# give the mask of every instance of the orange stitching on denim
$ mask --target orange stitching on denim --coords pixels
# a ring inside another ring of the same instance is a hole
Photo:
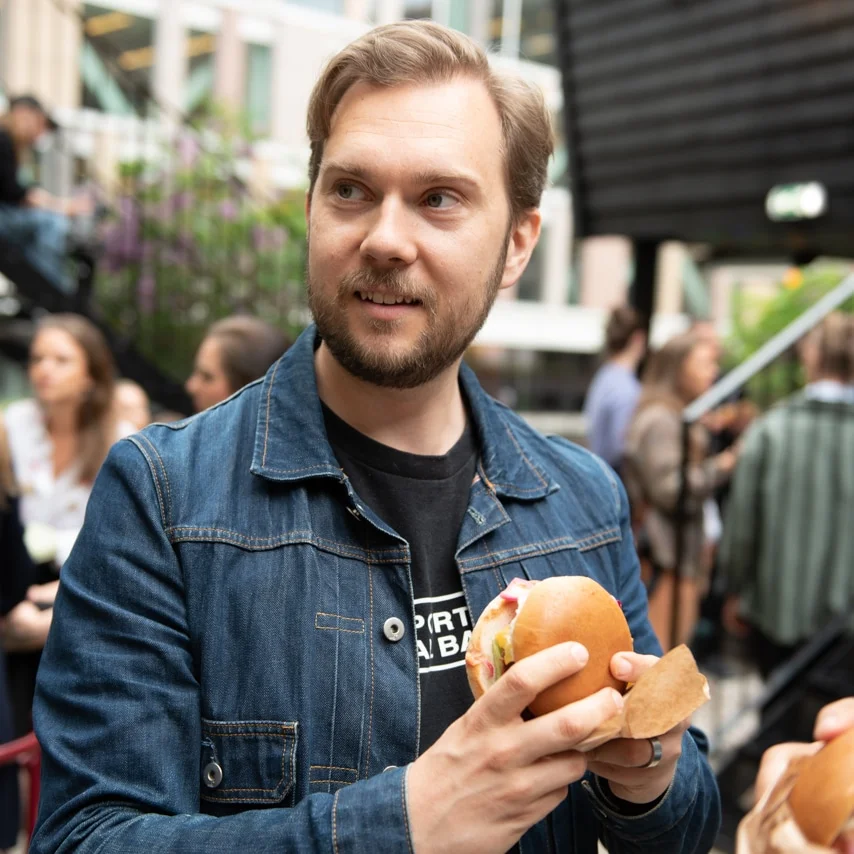
[[[166,486],[168,502],[168,511],[167,515],[171,518],[173,505],[170,482],[169,483],[168,474],[165,465],[156,447],[148,440],[152,450],[157,457],[162,471]]]
[[[330,784],[342,786],[347,786],[352,785],[354,781],[334,780],[330,779],[328,780],[313,780],[309,781],[309,785],[328,785]]]
[[[272,391],[277,370],[281,360],[278,360],[275,365],[273,372],[270,378],[270,384],[268,389],[266,413],[265,426],[265,431],[264,444],[262,456],[262,465],[265,465],[266,461],[270,419],[270,411]]]
[[[337,839],[337,806],[340,790],[335,793],[332,806],[332,837],[334,854],[339,854]]]
[[[365,778],[369,778],[370,768],[370,750],[372,734],[372,725],[375,685],[374,662],[374,646],[375,642],[374,633],[374,610],[373,587],[373,577],[370,557],[368,563],[369,597],[369,617],[370,635],[369,640],[371,667],[371,692],[369,712],[369,720],[365,760]]]
[[[168,501],[166,516],[171,518],[172,502],[171,489],[165,465],[156,447],[150,439],[144,435],[140,435],[140,439],[146,442],[148,446],[157,458],[165,482]]]
[[[358,774],[358,769],[339,766],[314,765],[310,765],[310,770],[318,769],[321,770],[337,770],[346,771]]]
[[[293,743],[292,752],[295,746],[295,740],[291,735],[296,728],[294,724],[276,724],[272,722],[266,725],[271,729],[290,730],[292,733],[282,732],[246,731],[245,726],[243,732],[215,732],[216,727],[232,727],[240,726],[239,722],[229,723],[221,723],[212,722],[203,725],[203,730],[219,738],[234,737],[244,738],[277,735],[282,738],[281,773],[280,779],[274,786],[257,788],[247,787],[228,787],[219,789],[217,793],[207,793],[207,798],[211,800],[226,800],[215,796],[219,793],[242,792],[258,792],[275,793],[284,781],[286,776],[285,759],[287,744],[289,737]],[[281,797],[288,791],[290,787],[285,787]],[[256,722],[260,724],[264,722]]]
[[[617,541],[621,538],[619,528],[610,528],[576,541],[569,536],[556,538],[549,540],[536,542],[495,552],[489,552],[490,557],[501,559],[507,558],[520,557],[542,554],[545,547],[562,545],[568,548],[574,548],[581,550]],[[460,559],[461,564],[475,563],[480,560],[481,556]]]
[[[317,612],[315,622],[316,629],[323,630],[327,630],[340,631],[350,633],[364,634],[364,620],[357,618],[351,618],[340,615],[323,612]],[[341,621],[354,622],[360,624],[361,628],[357,629],[346,629],[339,626],[323,626],[318,624],[318,618],[322,616],[331,617]]]
[[[522,449],[509,426],[510,425],[505,424],[505,429],[514,445],[522,457],[525,462],[535,475],[543,487],[548,487],[548,483],[528,458]],[[525,490],[529,492],[534,490]]]
[[[401,803],[404,820],[408,851],[413,854],[413,851],[411,841],[411,832],[409,824],[409,819],[406,798],[406,791],[407,773],[404,772],[401,788]]]
[[[154,463],[147,452],[134,437],[128,437],[128,441],[132,442],[137,449],[144,457],[148,465],[153,484],[155,488],[164,532],[167,528],[167,521],[164,503]]]

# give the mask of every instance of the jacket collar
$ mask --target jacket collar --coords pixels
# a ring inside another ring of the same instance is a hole
[[[302,334],[286,354],[271,367],[263,381],[259,403],[251,472],[268,480],[296,482],[315,477],[343,478],[342,471],[327,438],[322,410],[318,395],[314,365],[316,329],[312,324]],[[460,373],[461,388],[468,401],[480,448],[480,472],[488,487],[500,495],[523,499],[535,499],[545,496],[555,488],[529,449],[525,449],[514,417],[484,392],[472,370],[463,363]]]

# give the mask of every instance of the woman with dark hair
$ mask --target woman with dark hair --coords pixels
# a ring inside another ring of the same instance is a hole
[[[202,411],[222,401],[247,384],[263,376],[271,365],[283,354],[290,344],[288,338],[278,329],[255,317],[241,315],[222,319],[210,327],[197,352],[194,369],[185,386],[192,399],[196,411]]]
[[[28,550],[39,566],[31,579],[28,597],[7,615],[2,636],[6,650],[16,653],[8,661],[16,719],[16,736],[30,731],[30,710],[38,657],[46,639],[61,566],[69,554],[83,522],[86,506],[94,479],[111,445],[120,437],[133,432],[132,426],[116,422],[114,415],[114,361],[102,333],[86,318],[72,314],[49,315],[39,322],[30,349],[29,377],[35,397],[10,404],[4,415],[12,467],[20,495],[18,508]]]
[[[728,449],[713,457],[708,456],[709,435],[701,424],[692,426],[689,443],[687,507],[682,541],[679,592],[679,623],[676,639],[671,639],[671,617],[676,589],[677,533],[675,516],[681,483],[682,439],[682,409],[711,387],[718,373],[718,352],[716,344],[701,336],[688,333],[672,339],[652,357],[645,372],[640,400],[628,432],[624,465],[625,482],[635,516],[639,518],[650,550],[654,571],[649,596],[650,621],[664,649],[691,639],[697,619],[707,571],[704,558],[704,501],[729,478],[737,460],[735,449]]]

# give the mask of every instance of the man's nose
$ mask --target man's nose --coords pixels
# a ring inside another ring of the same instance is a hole
[[[413,221],[414,215],[400,199],[389,196],[375,209],[366,234],[360,248],[361,253],[365,259],[378,266],[399,267],[406,266],[413,263],[418,256],[413,231],[415,225]]]

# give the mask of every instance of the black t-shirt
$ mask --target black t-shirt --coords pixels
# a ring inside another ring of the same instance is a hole
[[[5,129],[0,128],[0,203],[14,205],[20,205],[27,193],[27,189],[20,184],[17,177],[18,167],[18,158],[12,138]]]
[[[455,558],[458,536],[467,507],[476,469],[477,446],[470,426],[451,450],[443,456],[416,455],[390,448],[358,432],[324,406],[327,434],[334,451],[358,496],[387,524],[408,542],[410,548],[421,696],[420,752],[426,750],[473,702],[466,678],[464,656],[472,628]]]

